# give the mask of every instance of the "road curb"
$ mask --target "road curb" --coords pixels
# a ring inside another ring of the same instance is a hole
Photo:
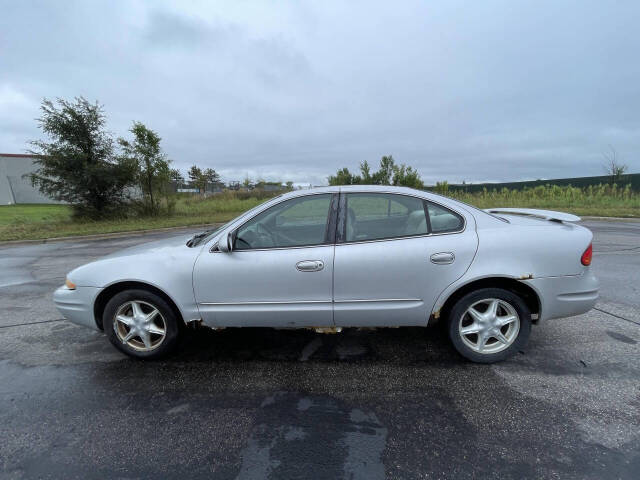
[[[136,230],[121,232],[116,232],[101,234],[97,234],[77,236],[56,237],[41,239],[0,241],[0,247],[50,243],[81,240],[98,240],[123,237],[136,236],[152,233],[168,232],[173,231],[204,228],[214,227],[223,223],[214,223],[210,224],[200,224],[152,229]]]
[[[640,222],[640,217],[614,217],[592,216],[582,216],[580,220],[595,220],[599,221],[622,222],[629,222],[636,223]]]

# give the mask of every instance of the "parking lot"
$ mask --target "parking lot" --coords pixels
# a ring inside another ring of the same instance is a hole
[[[598,307],[585,315],[548,322],[533,328],[528,349],[504,363],[489,366],[466,363],[453,351],[440,327],[344,331],[334,336],[305,331],[256,329],[194,330],[177,356],[161,362],[134,361],[117,352],[102,334],[68,323],[56,312],[50,297],[70,269],[116,250],[177,232],[84,241],[0,247],[0,478],[262,478],[355,478],[638,478],[640,466],[640,222],[583,222],[595,233],[593,267],[602,282]]]

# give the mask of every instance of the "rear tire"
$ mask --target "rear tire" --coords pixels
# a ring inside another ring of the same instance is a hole
[[[449,337],[455,348],[461,355],[472,362],[481,363],[492,363],[504,360],[524,348],[529,338],[531,327],[531,313],[524,300],[512,292],[498,288],[485,288],[469,293],[458,300],[451,309],[447,321],[447,329]]]
[[[177,347],[180,337],[181,330],[180,326],[181,320],[176,314],[171,306],[161,297],[146,290],[137,289],[123,291],[115,295],[106,305],[103,315],[104,330],[112,344],[119,350],[133,358],[144,359],[157,359],[172,353]]]

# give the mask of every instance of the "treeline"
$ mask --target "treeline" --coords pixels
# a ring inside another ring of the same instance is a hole
[[[30,152],[38,156],[35,171],[27,175],[33,185],[50,198],[70,204],[76,217],[102,218],[113,216],[172,214],[175,209],[175,190],[187,182],[180,169],[172,168],[172,162],[163,151],[160,136],[141,122],[134,120],[127,137],[116,137],[106,129],[106,116],[103,106],[98,103],[91,103],[81,96],[71,101],[58,98],[55,102],[45,99],[41,104],[41,115],[36,122],[48,139],[32,141]],[[219,174],[212,168],[201,168],[194,164],[187,172],[189,186],[204,194],[213,186],[238,190],[242,187],[240,182],[233,182],[228,186],[222,184]],[[280,182],[252,181],[247,177],[242,185],[245,190],[276,190],[293,189],[291,181],[284,188]]]
[[[556,179],[536,180],[513,182],[487,183],[476,183],[448,184],[448,191],[463,191],[469,193],[476,193],[485,190],[500,190],[504,188],[511,190],[518,190],[531,189],[538,186],[552,185],[565,186],[569,186],[581,188],[592,186],[617,184],[620,189],[629,184],[632,190],[636,191],[640,191],[640,173],[630,174],[623,173],[618,177],[610,174],[599,176],[563,178]]]
[[[105,127],[106,117],[103,107],[98,103],[91,103],[81,96],[71,101],[59,99],[55,102],[45,99],[41,106],[41,117],[36,121],[48,140],[33,140],[31,153],[38,155],[36,171],[28,175],[32,183],[44,194],[54,199],[69,203],[77,216],[96,218],[112,215],[120,215],[131,210],[143,214],[156,214],[163,210],[171,210],[173,205],[170,194],[171,162],[161,148],[159,135],[141,122],[134,121],[129,131],[130,137],[115,138]]]
[[[620,188],[617,184],[602,184],[583,187],[551,185],[541,185],[519,189],[509,189],[504,187],[499,189],[484,189],[474,192],[466,192],[462,190],[450,190],[446,188],[446,182],[442,182],[437,192],[465,202],[480,208],[503,207],[519,207],[563,210],[582,215],[630,216],[637,216],[640,211],[640,194],[628,184]]]
[[[353,174],[346,167],[337,171],[336,174],[328,177],[328,181],[329,185],[354,185],[358,184],[371,185],[387,185],[404,186],[419,189],[425,188],[417,170],[410,166],[403,164],[396,164],[392,156],[390,155],[381,157],[378,171],[372,172],[370,166],[366,160],[361,163],[359,167],[361,175]]]

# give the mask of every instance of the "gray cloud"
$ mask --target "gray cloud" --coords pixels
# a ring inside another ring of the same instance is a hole
[[[398,161],[417,166],[426,182],[447,179],[454,181],[508,180],[601,174],[601,154],[611,143],[634,172],[640,170],[640,64],[636,59],[640,41],[635,23],[640,13],[638,2],[403,2],[293,2],[289,3],[227,2],[200,5],[151,2],[0,2],[0,151],[23,152],[28,141],[40,136],[34,121],[41,98],[84,96],[104,102],[113,132],[124,136],[133,119],[142,121],[161,134],[166,150],[182,170],[194,163],[219,169],[228,180],[250,176],[319,184],[341,165],[356,168],[363,159],[375,164],[381,155],[392,154]]]

